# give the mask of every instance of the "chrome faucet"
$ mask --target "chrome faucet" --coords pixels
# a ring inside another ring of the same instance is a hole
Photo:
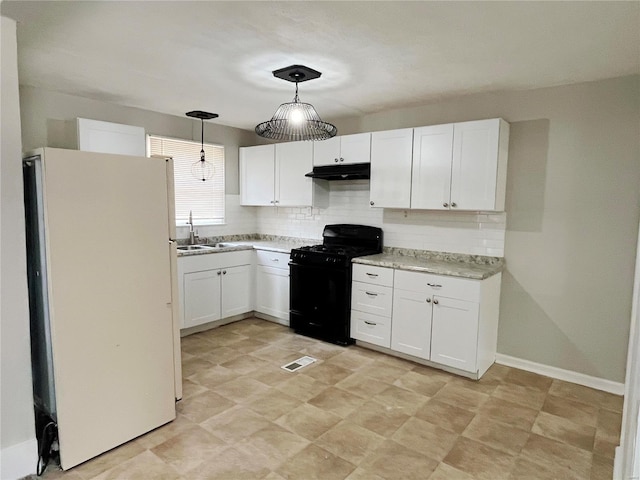
[[[189,241],[190,245],[194,245],[196,244],[199,237],[197,233],[194,229],[192,216],[192,212],[190,209],[188,223],[190,227],[189,230]]]

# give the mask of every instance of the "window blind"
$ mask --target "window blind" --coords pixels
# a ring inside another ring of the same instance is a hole
[[[192,165],[200,159],[201,143],[192,141],[149,135],[149,155],[156,155],[171,156],[174,161],[175,204],[176,222],[179,225],[187,222],[191,210],[194,222],[217,224],[224,223],[225,201],[224,148],[225,147],[204,143],[205,159],[212,164],[214,169],[213,179],[204,181],[195,177],[192,173]]]

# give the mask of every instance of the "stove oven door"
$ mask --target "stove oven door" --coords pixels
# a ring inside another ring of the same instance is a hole
[[[298,333],[336,343],[346,345],[353,342],[350,337],[350,310],[351,268],[304,265],[290,262],[290,326]]]

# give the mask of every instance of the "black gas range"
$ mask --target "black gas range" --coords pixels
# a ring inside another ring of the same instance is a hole
[[[353,343],[350,334],[351,283],[351,260],[355,257],[381,253],[383,243],[383,234],[381,228],[362,225],[343,224],[325,225],[322,244],[298,248],[291,251],[290,272],[290,326],[298,333],[343,345]]]

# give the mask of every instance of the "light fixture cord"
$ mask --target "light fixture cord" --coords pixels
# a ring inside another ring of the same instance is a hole
[[[299,103],[298,90],[298,81],[296,81],[295,84],[295,92],[294,103]]]
[[[205,154],[203,146],[204,142],[204,126],[203,119],[201,119],[201,147],[200,158],[201,162],[205,162]]]

